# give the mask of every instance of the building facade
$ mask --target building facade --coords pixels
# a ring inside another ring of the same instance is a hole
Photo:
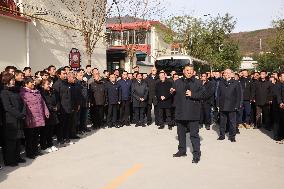
[[[0,0],[2,7],[6,6],[14,10],[42,19],[30,18],[26,16],[7,11],[0,8],[0,42],[6,45],[0,45],[0,69],[3,70],[3,68],[9,65],[13,65],[20,69],[26,66],[30,66],[35,71],[44,69],[49,65],[54,65],[58,68],[64,66],[69,65],[69,55],[72,48],[78,49],[81,54],[81,66],[84,68],[87,63],[87,56],[85,52],[84,40],[80,32],[72,29],[60,26],[60,24],[68,26],[71,24],[65,23],[64,17],[60,17],[57,15],[64,15],[70,19],[76,19],[73,13],[60,1],[50,0],[51,1],[39,0],[20,0],[16,1],[10,0]],[[92,67],[98,67],[101,71],[106,69],[106,46],[103,37],[98,43],[92,57]],[[72,26],[78,28],[81,26]]]
[[[107,54],[107,62],[108,70],[112,70],[117,69],[126,70],[130,72],[134,66],[139,65],[141,72],[148,72],[151,67],[154,66],[156,58],[161,55],[167,55],[171,54],[172,45],[165,42],[159,28],[166,27],[157,21],[146,21],[141,19],[130,17],[124,17],[122,18],[112,18],[108,19],[106,29],[107,27],[107,39],[108,43]]]

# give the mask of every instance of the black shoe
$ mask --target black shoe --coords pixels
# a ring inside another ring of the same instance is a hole
[[[152,123],[152,121],[148,121],[147,124],[149,127]]]
[[[172,126],[168,126],[168,129],[171,130],[172,130],[173,127]]]
[[[173,154],[173,157],[184,157],[188,155],[186,153],[178,152],[175,154]]]
[[[37,157],[33,155],[27,155],[26,157],[30,159],[35,159]]]
[[[19,163],[26,163],[26,160],[22,158],[20,158],[16,161]]]
[[[84,131],[86,132],[90,132],[92,131],[88,128],[85,128]]]
[[[200,162],[200,157],[194,157],[192,161],[193,162],[191,163],[198,164],[199,160]]]
[[[136,125],[135,123],[135,127],[137,127],[141,126],[137,123]]]
[[[15,167],[18,166],[18,163],[6,163],[5,166]]]
[[[69,138],[73,139],[80,139],[80,137],[76,135]]]
[[[126,122],[125,126],[126,125],[127,126],[131,126],[130,122]]]
[[[225,140],[225,137],[220,137],[216,140]]]
[[[237,139],[233,138],[228,139],[232,142],[236,142],[236,140]]]
[[[164,125],[160,125],[162,126],[158,127],[158,129],[164,129],[165,126]]]
[[[238,130],[237,129],[236,134],[240,134],[240,131]]]
[[[146,124],[141,124],[142,127],[146,127]]]

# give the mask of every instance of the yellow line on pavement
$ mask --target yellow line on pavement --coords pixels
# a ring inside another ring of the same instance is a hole
[[[133,175],[139,170],[143,167],[142,164],[137,164],[135,165],[131,168],[115,179],[111,182],[105,187],[102,189],[114,189],[121,185],[124,182],[131,176]]]

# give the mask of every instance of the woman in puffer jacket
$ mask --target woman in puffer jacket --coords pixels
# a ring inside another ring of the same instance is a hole
[[[26,106],[25,135],[26,133],[26,154],[28,158],[33,159],[37,156],[41,154],[38,148],[39,136],[39,130],[40,128],[45,126],[45,119],[50,117],[49,116],[49,111],[43,99],[39,90],[35,89],[35,83],[33,79],[29,77],[25,78],[24,83],[25,87],[20,90],[20,95],[24,102]]]

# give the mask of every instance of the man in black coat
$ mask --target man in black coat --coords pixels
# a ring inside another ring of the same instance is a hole
[[[160,127],[157,129],[164,129],[165,125],[164,118],[164,114],[166,118],[166,122],[168,123],[168,127],[171,131],[172,127],[171,109],[172,105],[172,96],[170,92],[171,86],[172,88],[172,83],[166,79],[166,75],[164,72],[160,72],[159,76],[160,80],[156,85],[156,90],[157,106],[159,108],[159,112],[158,123]]]
[[[144,117],[145,109],[147,105],[147,99],[149,90],[147,85],[146,82],[142,81],[142,74],[140,73],[138,73],[135,81],[133,81],[131,89],[132,98],[134,114],[134,122],[136,123],[136,127],[140,126],[144,127],[146,126],[144,123]]]
[[[209,130],[210,130],[211,118],[211,108],[214,103],[214,92],[215,90],[213,82],[210,81],[209,82],[207,73],[203,73],[201,76],[201,80],[203,85],[204,90],[206,91],[204,99],[201,102],[201,111],[200,124],[202,125],[204,124],[206,129]]]
[[[128,72],[126,71],[125,70],[122,74],[121,78],[118,82],[118,83],[120,87],[121,104],[120,105],[120,122],[121,126],[125,125],[130,126],[130,122],[129,118],[130,114],[130,109],[131,93],[131,89],[132,81],[128,79]]]
[[[54,83],[53,88],[56,92],[58,95],[59,100],[60,104],[60,125],[58,125],[57,131],[57,135],[58,141],[60,144],[64,146],[64,143],[70,143],[70,125],[73,123],[69,123],[72,121],[71,115],[73,110],[72,109],[72,105],[71,88],[69,84],[68,83],[67,77],[67,73],[64,68],[60,68],[57,72],[58,76],[58,80]]]
[[[242,111],[243,118],[242,119],[242,123],[244,124],[245,128],[250,128],[251,109],[252,93],[253,86],[251,78],[249,78],[248,72],[247,70],[243,70],[242,72],[243,76],[240,78],[240,82],[242,87],[243,96]]]
[[[78,118],[79,131],[80,133],[85,132],[90,132],[90,131],[87,127],[88,111],[89,105],[88,86],[87,81],[88,81],[86,77],[84,77],[84,70],[78,70],[76,76],[76,84],[77,84],[82,95],[81,98],[81,103],[80,110],[78,113],[79,120]],[[87,68],[89,68],[88,66]]]
[[[260,79],[257,81],[255,83],[253,87],[253,99],[256,105],[256,124],[255,128],[259,128],[261,127],[261,123],[264,122],[265,124],[265,128],[269,130],[271,130],[270,125],[269,115],[270,109],[270,104],[272,104],[272,83],[266,79],[267,75],[266,71],[261,71],[260,75]],[[261,116],[262,114],[262,118]]]
[[[186,65],[183,70],[184,77],[180,79],[175,82],[171,91],[174,95],[176,107],[175,112],[175,116],[177,124],[177,131],[179,143],[178,149],[177,153],[172,156],[179,157],[186,156],[187,147],[186,146],[186,132],[189,128],[190,132],[190,137],[193,149],[193,159],[192,163],[199,163],[201,155],[200,146],[199,125],[201,106],[200,100],[204,97],[205,92],[203,89],[201,81],[196,79],[194,76],[194,69],[192,65]]]
[[[91,83],[89,87],[89,93],[90,103],[91,107],[90,108],[91,120],[93,124],[93,128],[96,129],[97,129],[103,126],[104,118],[104,108],[106,104],[106,90],[105,83],[101,80],[99,75],[95,75],[97,76],[94,76],[94,82]]]
[[[156,83],[158,82],[157,70],[154,66],[151,70],[151,74],[145,79],[146,84],[147,82],[149,92],[147,108],[147,125],[151,125],[152,123],[152,115],[151,110],[152,112],[152,106],[154,106],[154,110],[155,122],[156,126],[158,123],[158,116],[157,100],[155,94]]]
[[[279,121],[274,127],[274,136],[276,141],[282,141],[283,144],[284,140],[284,73],[283,71],[280,75],[279,79],[280,81],[277,85],[277,104],[279,108],[279,114],[274,116],[278,116],[278,121]]]
[[[220,112],[220,135],[218,139],[219,140],[224,140],[225,138],[225,133],[227,122],[229,125],[229,140],[232,142],[236,142],[235,135],[236,137],[236,119],[237,111],[240,109],[242,100],[241,87],[240,83],[232,78],[232,70],[228,69],[227,68],[224,72],[224,77],[225,79],[220,82],[217,95],[217,106]]]
[[[108,106],[107,123],[109,128],[113,127],[114,126],[118,128],[120,127],[118,123],[117,122],[118,111],[119,105],[121,101],[120,90],[120,88],[117,82],[116,81],[116,76],[113,74],[111,74],[109,80],[110,78],[110,82],[107,82],[106,85],[106,93],[107,97],[106,98]]]

